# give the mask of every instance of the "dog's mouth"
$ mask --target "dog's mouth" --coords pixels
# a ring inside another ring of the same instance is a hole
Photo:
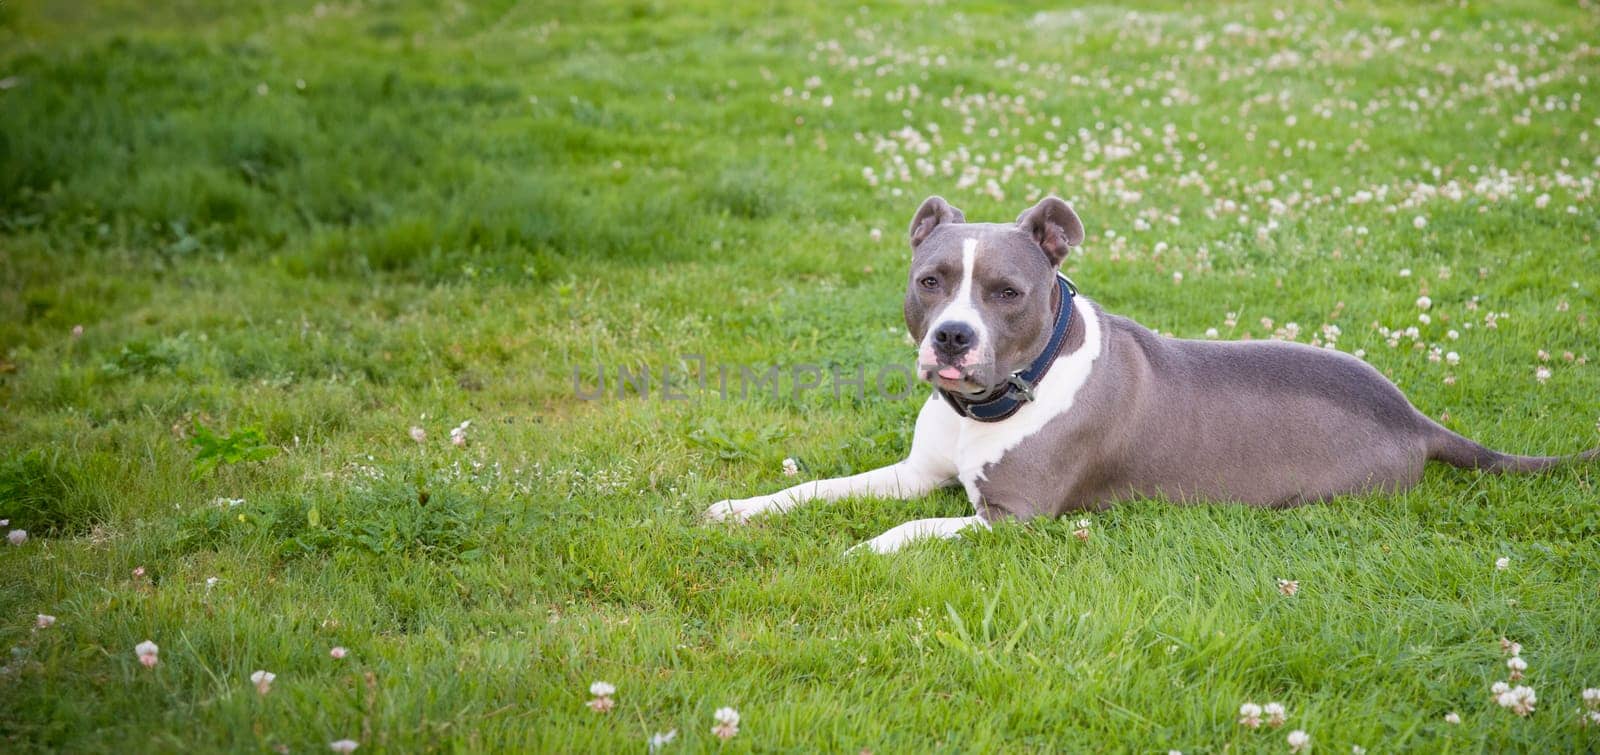
[[[954,365],[932,364],[918,365],[922,379],[933,384],[946,391],[967,395],[981,395],[987,393],[990,388],[975,374],[975,365],[966,368]]]

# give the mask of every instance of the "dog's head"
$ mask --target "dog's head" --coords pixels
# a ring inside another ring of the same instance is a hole
[[[962,212],[935,195],[924,201],[910,224],[910,244],[913,252],[904,309],[908,329],[919,344],[919,376],[945,390],[975,397],[995,392],[1014,371],[1025,369],[1050,341],[1056,297],[1055,270],[1073,247],[1081,243],[1084,233],[1080,220],[1068,204],[1052,195],[1022,213],[1014,224],[966,223]]]

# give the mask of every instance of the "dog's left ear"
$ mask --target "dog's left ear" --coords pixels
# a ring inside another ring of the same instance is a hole
[[[1084,229],[1078,216],[1066,202],[1055,196],[1049,196],[1021,214],[1017,220],[1018,227],[1030,235],[1040,246],[1053,266],[1059,266],[1072,248],[1082,243],[1084,236]]]
[[[957,224],[965,222],[962,211],[952,206],[941,197],[934,195],[928,197],[919,208],[910,225],[909,238],[912,249],[917,248],[940,224]]]

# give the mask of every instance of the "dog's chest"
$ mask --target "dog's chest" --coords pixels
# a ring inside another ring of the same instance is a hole
[[[1029,441],[1029,437],[1019,432],[1021,428],[1002,423],[987,424],[967,421],[960,424],[959,432],[954,445],[954,453],[957,464],[958,478],[966,490],[970,501],[977,506],[982,498],[978,483],[985,479],[990,469],[1008,453]]]
[[[1083,409],[1074,407],[1084,387],[1089,381],[1096,361],[1102,352],[1101,324],[1097,312],[1084,298],[1079,297],[1076,302],[1086,328],[1084,342],[1080,348],[1056,362],[1037,388],[1035,401],[1025,405],[1011,417],[1001,422],[987,423],[958,418],[953,424],[947,447],[969,499],[981,514],[983,499],[980,483],[997,472],[997,464],[1010,453],[1036,450],[1031,444],[1048,443],[1060,433],[1040,432],[1054,424],[1071,421],[1069,415]],[[1047,470],[1032,470],[1037,474]]]

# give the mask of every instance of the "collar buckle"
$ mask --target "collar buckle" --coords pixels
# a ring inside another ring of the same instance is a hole
[[[1022,399],[1027,402],[1033,402],[1035,397],[1031,387],[1026,380],[1021,377],[1021,370],[1011,374],[1007,381],[1012,391],[1020,394]]]

